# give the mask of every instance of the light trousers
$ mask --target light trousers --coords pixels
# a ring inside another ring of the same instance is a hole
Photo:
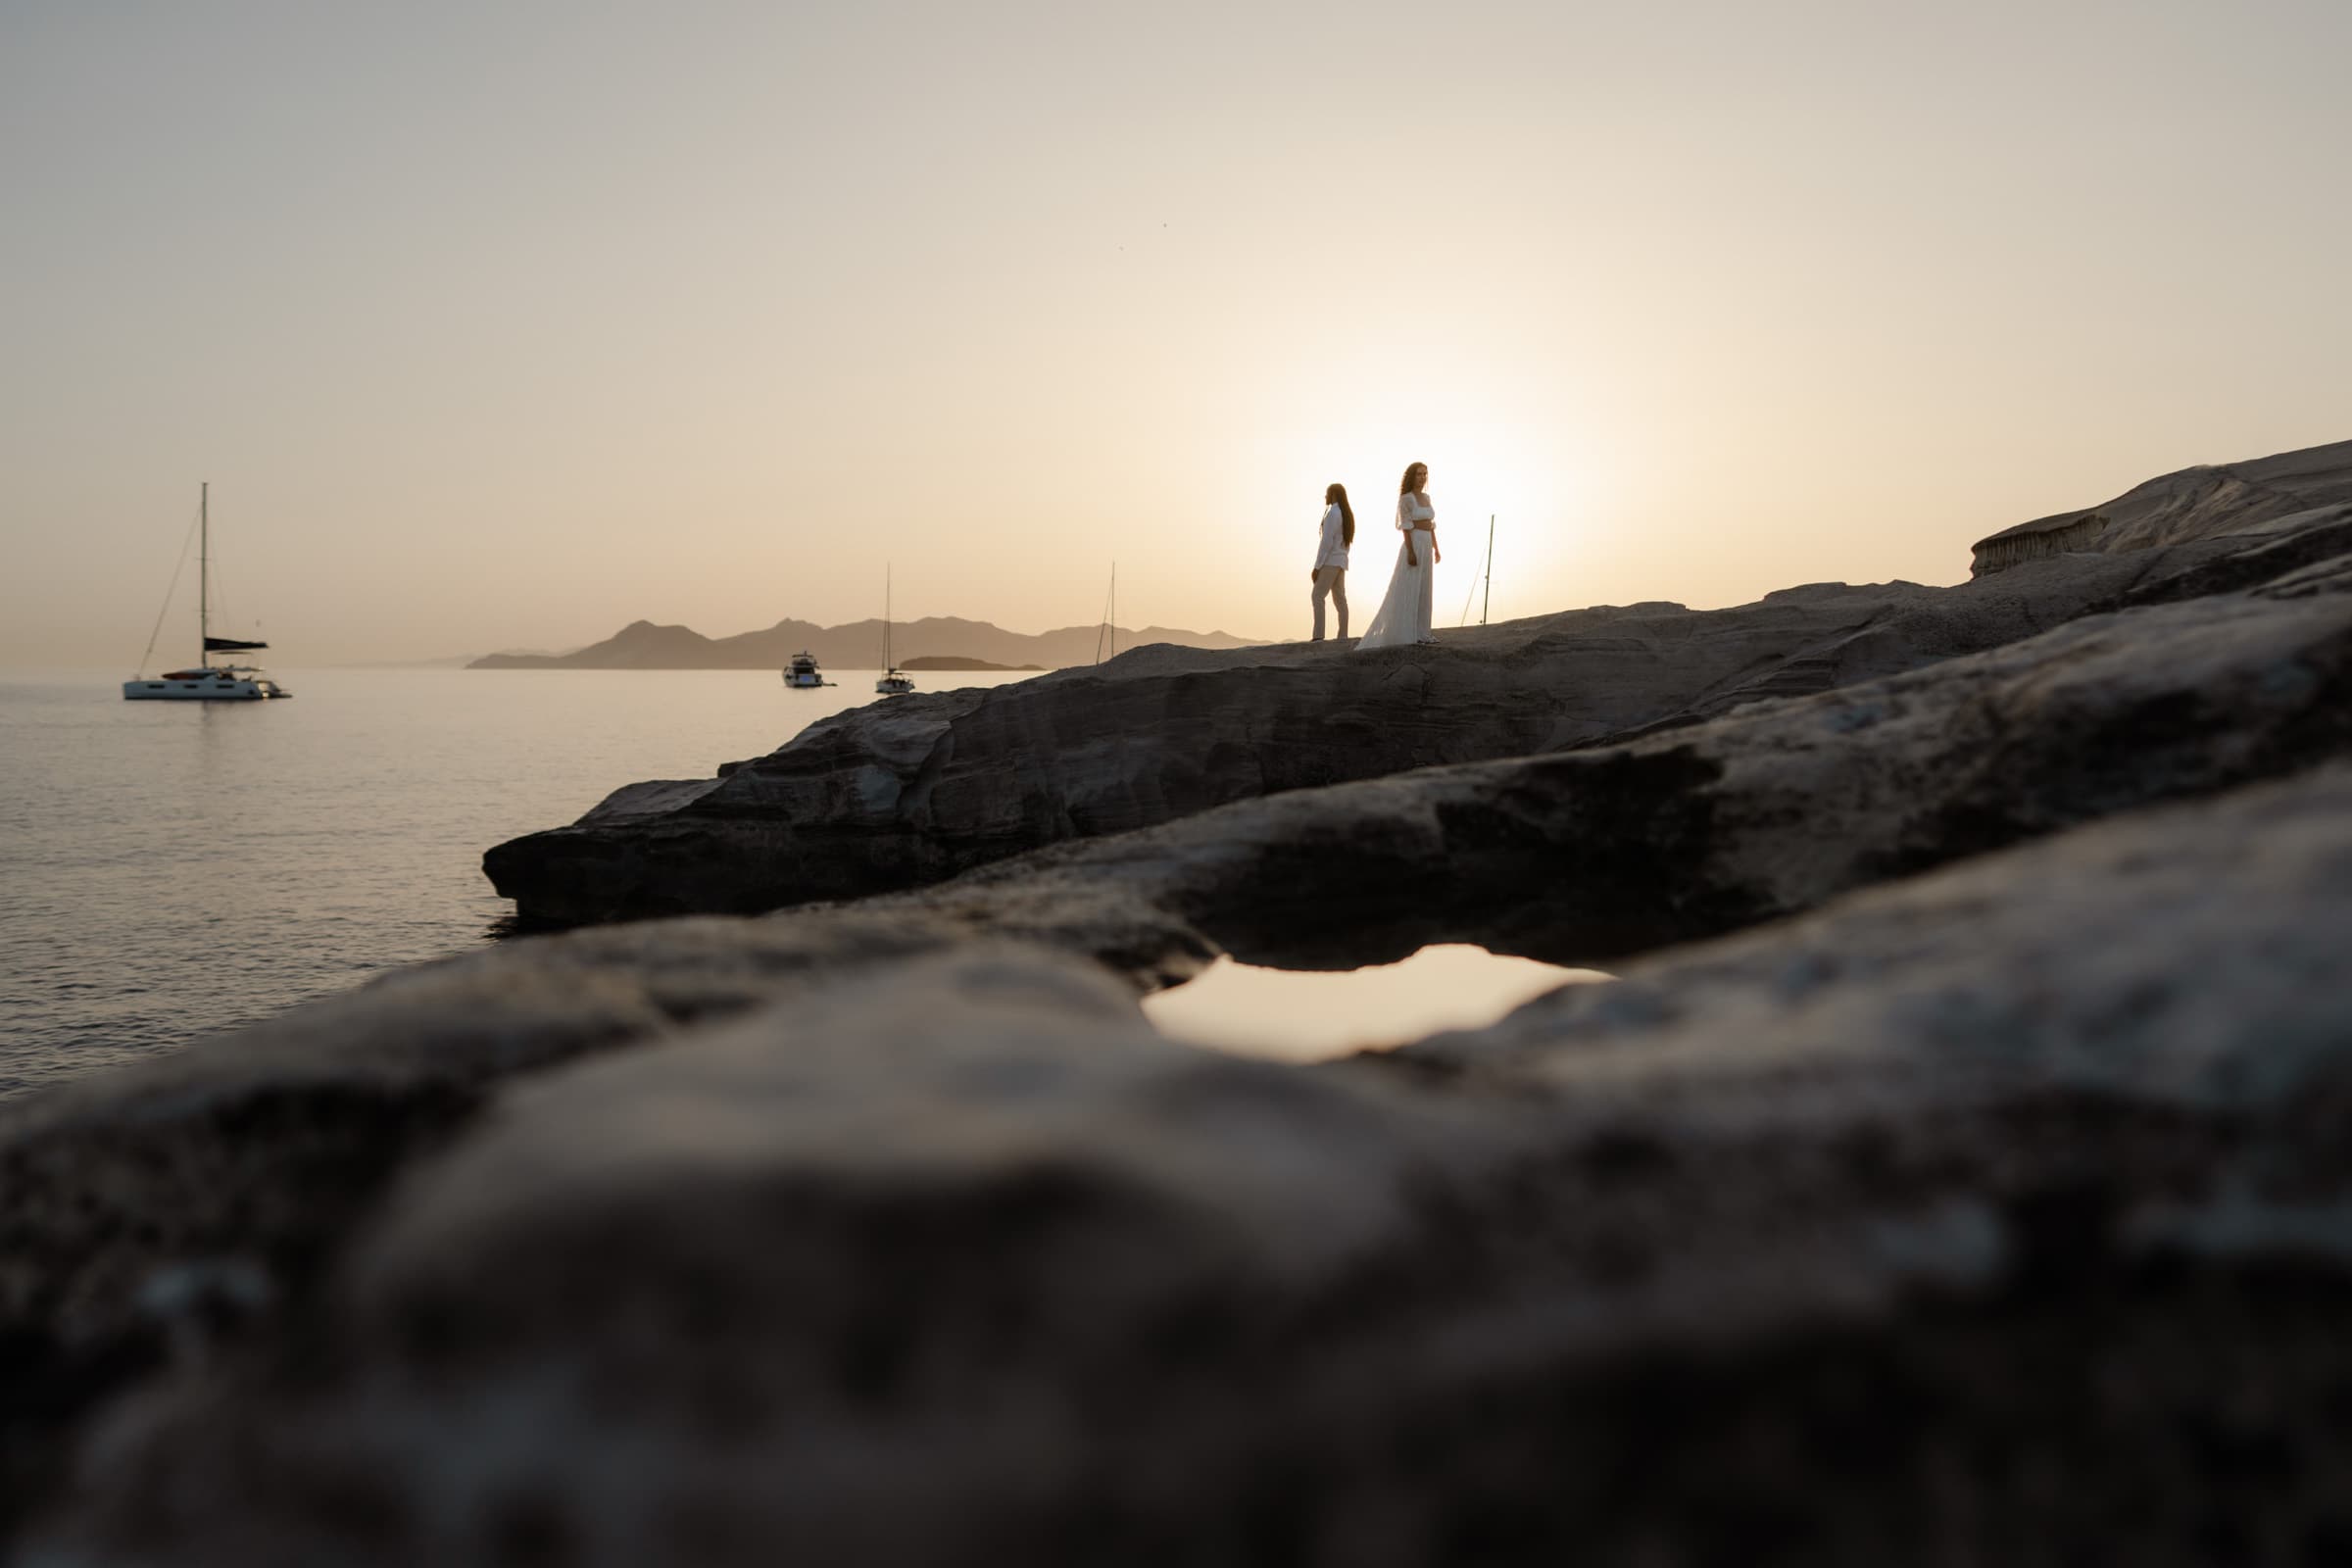
[[[1313,617],[1312,641],[1325,640],[1325,600],[1327,595],[1337,607],[1338,637],[1344,640],[1348,636],[1348,607],[1345,586],[1346,568],[1342,566],[1323,566],[1314,571],[1311,599]]]

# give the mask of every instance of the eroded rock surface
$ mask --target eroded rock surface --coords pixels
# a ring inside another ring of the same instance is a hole
[[[2144,482],[2103,506],[2082,512],[2058,514],[2022,523],[1982,540],[1974,549],[1974,574],[1982,576],[2073,552],[2125,552],[2271,528],[2290,528],[2319,514],[2352,508],[2352,440],[2228,465],[2201,465]]]
[[[300,1315],[321,1269],[403,1166],[455,1138],[504,1083],[587,1055],[656,1042],[788,995],[806,984],[950,948],[970,935],[956,922],[843,915],[819,925],[689,920],[529,943],[406,971],[239,1032],[0,1107],[0,1544],[13,1510],[42,1494],[63,1455],[57,1434],[120,1388],[153,1374],[172,1348],[221,1333],[268,1332]]]
[[[2024,846],[1535,1003],[1492,1029],[1311,1071],[1217,1058],[1159,1041],[1099,970],[1024,948],[975,946],[896,965],[512,1088],[458,1142],[418,1157],[287,1335],[180,1371],[117,1411],[34,1558],[54,1568],[190,1562],[751,1564],[790,1551],[823,1561],[1520,1562],[2312,1562],[2344,1538],[2352,1298],[2352,1032],[2334,976],[2352,902],[2352,768],[2337,766]]]
[[[2246,586],[2325,552],[2278,555],[2232,576],[2222,563],[2278,539],[2195,539],[2167,550],[2049,561],[1964,588],[1825,584],[1780,591],[1751,606],[1698,613],[1666,604],[1592,610],[1442,634],[1439,649],[1368,653],[1305,644],[1229,651],[1142,648],[1095,669],[1065,671],[1005,687],[896,698],[820,722],[778,751],[701,781],[658,781],[622,788],[572,826],[529,835],[490,850],[484,868],[525,920],[564,924],[691,912],[748,912],[920,886],[1045,845],[1143,828],[1229,803],[1429,766],[1552,752],[1718,715],[1750,702],[1821,692],[2015,642],[2136,593],[2151,598]]]
[[[1839,894],[2136,807],[2226,790],[2352,752],[2352,556],[2255,590],[2076,619],[2042,636],[1890,678],[1746,710],[1625,745],[1409,773],[1231,806],[1155,829],[1053,849],[872,907],[901,907],[1071,946],[1082,931],[1117,929],[1139,944],[1161,928],[1178,956],[1208,941],[1247,961],[1338,968],[1400,957],[1428,942],[1464,941],[1565,965],[1597,962],[1802,911]]]

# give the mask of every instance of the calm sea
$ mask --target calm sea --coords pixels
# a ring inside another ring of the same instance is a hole
[[[718,763],[769,752],[814,719],[872,700],[873,671],[829,671],[835,688],[789,692],[774,671],[639,672],[273,669],[293,700],[259,704],[129,703],[120,699],[121,671],[0,676],[0,1100],[351,987],[375,971],[474,948],[510,910],[478,869],[483,849],[508,837],[571,821],[617,786],[641,779],[709,776]],[[923,690],[1004,682],[1017,675],[917,674]]]

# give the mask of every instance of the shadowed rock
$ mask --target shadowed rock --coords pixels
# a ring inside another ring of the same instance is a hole
[[[1232,806],[1144,832],[1055,848],[871,907],[904,907],[1064,945],[1088,928],[1167,929],[1174,952],[1214,944],[1246,961],[1331,968],[1396,959],[1430,942],[1469,942],[1564,965],[1599,961],[1804,910],[1842,893],[2147,804],[2221,791],[2352,752],[2352,556],[2291,574],[2261,590],[2082,618],[2025,642],[1811,698],[1763,705],[1629,745],[1410,773]]]
[[[300,1306],[318,1273],[404,1164],[454,1137],[505,1080],[770,1003],[806,982],[950,947],[969,934],[952,922],[848,917],[783,929],[730,921],[678,921],[642,929],[581,933],[561,945],[536,942],[409,970],[256,1026],[0,1107],[0,1541],[15,1505],[39,1494],[61,1456],[56,1433],[122,1385],[152,1374],[169,1351],[270,1327]]]
[[[2076,557],[2003,574],[1996,583],[1952,589],[1827,584],[1785,590],[1747,607],[1699,613],[1660,604],[1584,611],[1441,635],[1441,647],[1367,654],[1302,644],[1226,652],[1143,648],[1101,666],[1000,687],[896,699],[820,721],[780,750],[700,781],[659,781],[622,788],[572,826],[529,835],[490,850],[484,869],[525,921],[566,924],[690,912],[749,912],[921,886],[1045,845],[1148,827],[1224,804],[1428,766],[1564,750],[1715,716],[1751,702],[1816,693],[2010,643],[2267,543],[2259,540],[2204,540],[2129,557]],[[2177,592],[2243,586],[2314,557],[2308,552]]]
[[[2214,542],[2230,547],[2211,554],[2180,552],[2186,559],[2173,564],[2165,551],[2150,554],[2167,562],[2166,568],[2146,574],[2117,599],[2116,608],[2164,603],[2251,588],[2352,552],[2352,503],[2296,514]]]
[[[1518,1562],[1837,1563],[2030,1560],[2303,1561],[2341,1525],[2352,1297],[2352,1035],[2334,977],[2352,899],[2352,769],[2339,767],[2033,844],[1535,1003],[1492,1029],[1311,1071],[1216,1058],[1157,1041],[1121,991],[1067,961],[1000,947],[917,959],[510,1093],[458,1143],[417,1161],[293,1335],[165,1383],[121,1412],[42,1537],[42,1564],[765,1563],[779,1547],[822,1561]]]

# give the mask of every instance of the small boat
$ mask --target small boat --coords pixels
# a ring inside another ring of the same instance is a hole
[[[813,689],[831,684],[823,679],[816,661],[809,653],[804,651],[793,656],[783,674],[784,684],[793,689]]]
[[[896,666],[892,652],[892,612],[890,571],[886,565],[886,606],[884,625],[884,672],[874,685],[878,694],[887,696],[911,694],[915,688],[913,680]]]
[[[151,679],[144,676],[144,657],[139,674],[122,684],[124,700],[254,701],[289,698],[294,694],[278,685],[257,666],[224,661],[215,663],[213,656],[266,650],[267,642],[212,636],[209,627],[209,481],[200,490],[199,547],[200,563],[199,613],[201,656],[197,666],[171,671]]]
[[[238,665],[210,665],[169,672],[152,679],[139,678],[123,682],[123,697],[127,700],[225,700],[242,701],[288,699],[294,694],[281,687],[256,666]]]

